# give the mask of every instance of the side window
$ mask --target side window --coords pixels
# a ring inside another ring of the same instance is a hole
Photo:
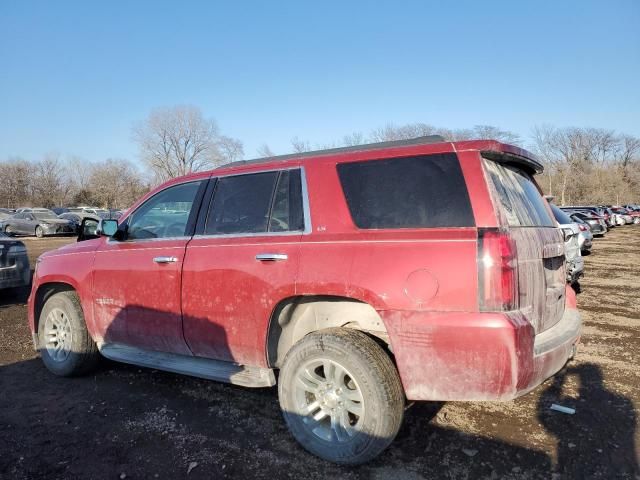
[[[208,215],[205,231],[206,234],[262,233],[267,231],[268,220],[271,201],[278,175],[278,172],[267,172],[262,173],[223,177],[218,180],[214,194],[213,202]]]
[[[128,225],[127,240],[162,238],[179,237],[186,235],[187,224],[199,189],[203,182],[197,181],[170,187],[160,192],[149,199],[137,209],[129,220]]]
[[[303,215],[300,170],[287,170],[280,172],[269,172],[223,177],[218,180],[206,222],[205,233],[209,235],[262,233],[273,232],[302,231],[304,226]]]
[[[276,190],[273,201],[272,211],[270,217],[269,228],[269,232],[302,231],[304,228],[300,170],[287,170],[280,173]]]
[[[361,229],[394,229],[411,228],[466,227],[475,225],[473,213],[464,177],[457,156],[451,153],[439,154],[344,163],[337,164],[337,170],[352,218],[356,226]]]

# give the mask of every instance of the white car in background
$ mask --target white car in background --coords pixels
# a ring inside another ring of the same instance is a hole
[[[578,224],[573,221],[570,217],[553,203],[549,203],[559,227],[562,229],[564,235],[567,282],[573,285],[577,283],[578,279],[584,274],[584,259],[581,254],[580,237],[581,231]]]

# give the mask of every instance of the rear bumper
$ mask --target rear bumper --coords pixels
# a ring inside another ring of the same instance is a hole
[[[567,307],[560,322],[539,335],[535,335],[531,325],[520,312],[498,313],[479,313],[381,312],[389,333],[392,346],[407,398],[411,400],[463,401],[480,400],[511,400],[530,391],[561,369],[574,353],[581,334],[581,317],[576,309]]]

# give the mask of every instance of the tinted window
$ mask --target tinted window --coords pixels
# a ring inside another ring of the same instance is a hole
[[[129,226],[127,236],[129,240],[158,238],[181,237],[187,235],[186,228],[198,190],[203,181],[197,181],[178,185],[170,187],[158,193],[141,205],[133,214],[128,222]]]
[[[207,219],[205,233],[210,235],[229,234],[244,234],[273,232],[302,231],[304,227],[300,170],[287,170],[279,172],[268,172],[218,178],[211,207]]]
[[[304,230],[301,184],[300,170],[287,170],[280,173],[273,202],[269,225],[269,232],[298,231]]]
[[[278,176],[278,172],[267,172],[263,173],[233,176],[220,178],[217,183],[212,204],[207,221],[205,232],[209,234],[256,233],[266,232],[267,230],[271,201]]]
[[[474,225],[474,219],[466,186],[458,159],[454,153],[338,164],[337,169],[354,223],[361,229],[402,228],[447,227],[462,227]]]
[[[510,226],[535,226],[554,227],[555,224],[546,207],[545,202],[532,179],[528,174],[512,166],[485,159],[484,163]]]

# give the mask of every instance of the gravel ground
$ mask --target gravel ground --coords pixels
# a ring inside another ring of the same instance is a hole
[[[162,478],[302,478],[306,480],[334,478],[411,479],[433,478],[478,479],[640,478],[638,463],[640,440],[637,426],[640,403],[639,333],[640,323],[640,227],[620,227],[595,242],[593,253],[588,256],[579,302],[585,324],[582,344],[574,361],[558,375],[521,399],[505,403],[420,403],[408,409],[402,430],[391,447],[372,463],[356,468],[343,468],[319,460],[303,451],[288,433],[279,410],[276,389],[252,390],[104,361],[95,375],[72,379],[57,378],[47,372],[33,349],[26,322],[25,292],[0,293],[0,479],[71,478],[85,479]],[[25,239],[32,262],[41,252],[55,248],[74,239]],[[577,409],[574,416],[548,410],[552,402]]]

